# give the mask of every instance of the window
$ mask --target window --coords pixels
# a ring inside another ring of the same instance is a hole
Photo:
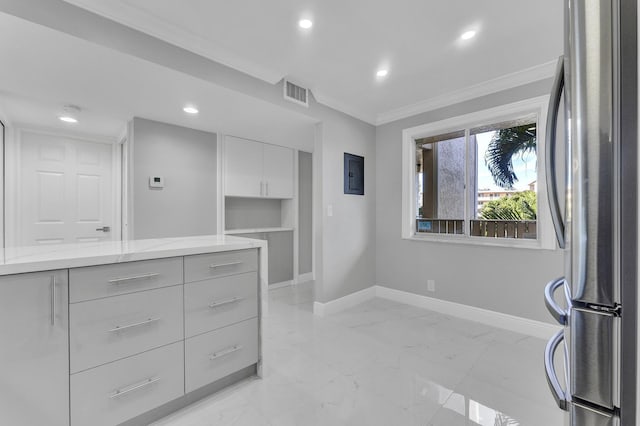
[[[544,122],[546,111],[546,97],[544,97],[404,130],[403,135],[403,238],[514,246],[554,248],[555,244],[549,222],[545,188],[537,182],[544,182],[544,171],[540,160],[544,151]]]

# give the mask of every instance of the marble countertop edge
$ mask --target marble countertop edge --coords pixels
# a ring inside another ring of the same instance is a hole
[[[5,275],[110,264],[182,256],[255,248],[267,248],[267,241],[224,235],[209,235],[203,236],[103,242],[50,245],[10,248],[2,250],[0,266],[0,275]]]

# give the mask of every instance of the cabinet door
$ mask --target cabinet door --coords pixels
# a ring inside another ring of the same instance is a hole
[[[263,188],[263,144],[261,143],[233,137],[225,137],[225,195],[230,196],[257,197],[261,197]]]
[[[0,425],[43,425],[54,426],[69,425],[69,369],[68,346],[68,287],[67,270],[60,271],[14,275],[0,277],[0,363]]]
[[[294,164],[294,151],[289,148],[265,144],[264,147],[264,173],[265,189],[264,196],[270,198],[278,198],[280,199],[293,198]]]

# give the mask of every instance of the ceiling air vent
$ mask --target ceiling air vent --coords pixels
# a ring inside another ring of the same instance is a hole
[[[310,106],[309,105],[308,100],[308,89],[297,85],[288,80],[284,79],[284,97],[285,99],[302,105],[306,107]]]

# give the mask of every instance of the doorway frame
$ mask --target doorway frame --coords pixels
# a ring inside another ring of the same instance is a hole
[[[19,212],[21,197],[19,190],[21,182],[20,176],[21,150],[21,144],[23,133],[32,133],[60,137],[65,137],[95,143],[99,143],[111,146],[112,166],[112,213],[113,221],[111,237],[111,241],[117,241],[122,239],[122,157],[121,153],[122,147],[120,138],[92,134],[21,123],[16,123],[12,128],[11,137],[5,137],[5,154],[3,163],[5,172],[3,189],[5,196],[4,212],[5,222],[4,243],[6,248],[19,246],[21,235],[21,218]]]

